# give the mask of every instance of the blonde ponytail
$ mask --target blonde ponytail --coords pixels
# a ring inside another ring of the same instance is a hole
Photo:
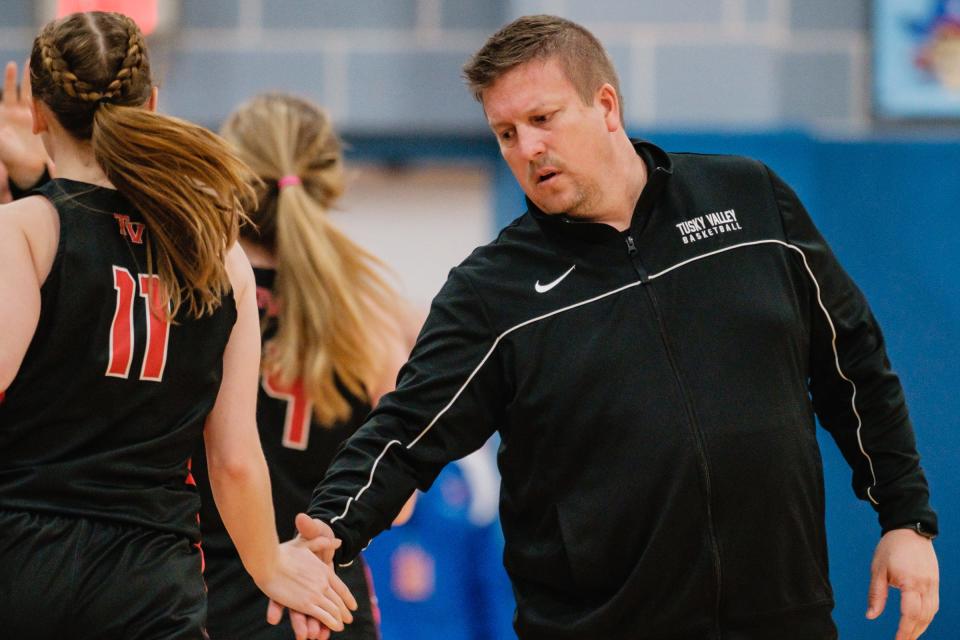
[[[277,332],[266,347],[263,368],[287,385],[299,380],[313,403],[317,421],[329,426],[350,416],[351,408],[339,384],[353,396],[368,399],[371,388],[379,382],[388,345],[397,340],[397,325],[391,316],[399,308],[399,298],[384,276],[386,269],[382,262],[348,238],[327,216],[328,207],[344,190],[341,146],[324,111],[306,101],[286,95],[261,95],[240,107],[227,119],[222,132],[262,180],[260,207],[252,217],[261,234],[247,236],[276,255],[277,267],[276,293],[278,304]],[[293,175],[300,179],[280,187],[281,178]]]

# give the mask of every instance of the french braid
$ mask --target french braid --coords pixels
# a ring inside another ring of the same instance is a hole
[[[143,52],[145,48],[143,37],[133,20],[126,16],[121,16],[126,25],[128,37],[126,54],[116,75],[103,92],[102,99],[107,100],[124,96],[128,91],[131,84],[135,82],[142,68],[142,64],[144,59]]]
[[[126,52],[116,75],[106,87],[98,90],[90,83],[80,79],[69,67],[62,54],[49,35],[40,35],[39,42],[43,64],[51,76],[54,83],[62,88],[66,94],[83,102],[92,102],[110,101],[124,96],[141,71],[144,58],[145,43],[142,35],[133,20],[126,16],[121,16],[127,33],[127,43]]]
[[[65,91],[69,96],[86,101],[95,101],[89,98],[89,90],[93,88],[89,84],[79,80],[75,74],[70,70],[60,51],[49,35],[40,35],[39,44],[43,65],[50,74],[53,82]]]

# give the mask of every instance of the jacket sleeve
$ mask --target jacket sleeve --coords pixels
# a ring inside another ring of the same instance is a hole
[[[869,501],[878,514],[882,532],[920,522],[925,531],[937,534],[937,518],[929,503],[929,490],[919,459],[902,387],[888,360],[881,331],[862,293],[841,266],[792,189],[768,169],[787,241],[797,253],[810,282],[810,328],[811,350],[808,382],[814,409],[822,425],[833,437],[853,472],[853,489],[859,498]]]
[[[497,428],[504,403],[503,377],[484,307],[461,268],[454,269],[435,300],[408,362],[399,372],[397,389],[384,397],[359,430],[343,446],[331,464],[322,483],[315,490],[308,513],[330,524],[343,543],[337,554],[337,563],[348,563],[380,532],[388,526],[416,487],[426,492],[444,465],[479,448]]]

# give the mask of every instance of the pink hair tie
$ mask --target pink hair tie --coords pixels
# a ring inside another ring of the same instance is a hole
[[[301,185],[302,181],[300,177],[296,175],[286,175],[282,177],[277,181],[279,190],[285,187],[295,185]]]

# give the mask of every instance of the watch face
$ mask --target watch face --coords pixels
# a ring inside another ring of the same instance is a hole
[[[931,540],[935,539],[935,534],[925,529],[922,523],[919,522],[911,527],[913,529],[920,535]]]

